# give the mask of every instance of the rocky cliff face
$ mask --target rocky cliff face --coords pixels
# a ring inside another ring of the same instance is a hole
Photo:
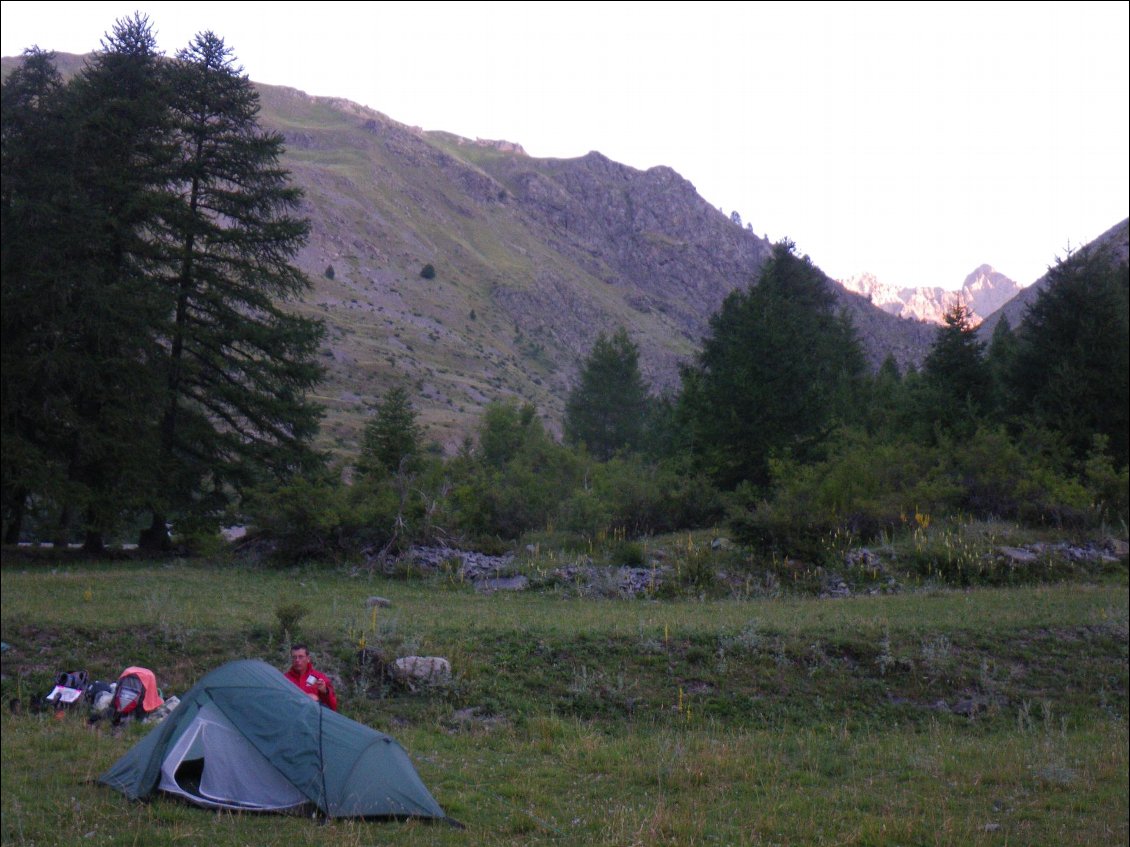
[[[859,294],[884,311],[890,314],[940,325],[946,312],[961,303],[971,310],[974,321],[979,323],[1014,297],[1022,290],[1020,285],[985,263],[968,275],[960,289],[952,291],[936,287],[899,287],[879,281],[874,275],[865,273],[839,282],[845,289]]]

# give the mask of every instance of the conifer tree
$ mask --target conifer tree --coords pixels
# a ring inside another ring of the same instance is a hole
[[[358,470],[366,476],[379,477],[394,474],[401,470],[410,471],[419,465],[422,434],[406,389],[397,385],[388,391],[364,429]]]
[[[800,459],[812,456],[839,422],[853,413],[853,403],[864,367],[862,351],[849,320],[839,313],[827,279],[807,258],[796,255],[790,242],[776,244],[756,284],[744,291],[733,291],[710,321],[710,331],[695,367],[684,371],[679,413],[685,443],[721,485],[730,488],[745,480],[764,486],[769,480],[769,460],[774,453],[788,452]]]
[[[60,225],[68,184],[63,173],[67,134],[61,106],[63,84],[51,53],[34,48],[24,52],[23,61],[3,83],[0,147],[0,215],[3,248],[0,252],[0,399],[0,469],[5,542],[18,541],[31,492],[49,498],[61,482],[60,466],[50,450],[52,388],[44,373],[44,360],[49,358],[59,318],[57,298],[52,296],[58,280],[57,250],[65,231]]]
[[[306,391],[320,379],[321,370],[313,358],[323,335],[320,323],[288,313],[281,306],[309,288],[309,282],[292,263],[308,232],[308,223],[296,214],[300,195],[279,163],[283,139],[258,127],[258,95],[220,37],[206,31],[197,35],[167,69],[177,154],[173,183],[177,201],[167,217],[169,270],[164,282],[173,303],[161,330],[165,395],[160,418],[161,469],[168,484],[154,493],[152,526],[143,539],[150,546],[165,544],[166,510],[211,512],[260,473],[283,474],[315,461],[307,443],[317,428],[319,410],[306,399]]]
[[[59,540],[65,540],[73,519],[81,518],[87,549],[100,549],[103,533],[143,502],[153,478],[155,438],[150,422],[160,383],[152,366],[157,351],[152,329],[164,313],[165,297],[150,275],[160,262],[159,239],[168,196],[165,189],[171,157],[165,96],[152,29],[147,19],[138,15],[118,22],[84,70],[58,93],[37,141],[44,151],[14,183],[24,200],[49,213],[23,235],[31,237],[12,256],[14,274],[4,273],[5,296],[34,277],[36,303],[23,297],[6,317],[21,324],[21,332],[35,339],[29,349],[15,353],[17,374],[27,377],[44,402],[34,437],[47,471],[36,491],[39,501],[52,500],[59,513]],[[23,240],[6,227],[3,253]],[[6,107],[5,132],[20,125]],[[29,264],[24,249],[40,255],[42,264]],[[29,104],[16,99],[11,107],[26,114]]]
[[[606,460],[622,450],[632,451],[640,448],[645,429],[648,401],[647,387],[640,373],[638,348],[631,340],[625,328],[621,327],[610,338],[600,333],[581,371],[579,383],[569,395],[565,409],[564,432],[566,441],[575,444],[584,443],[595,458]]]
[[[127,513],[142,508],[159,479],[155,411],[160,405],[160,341],[155,332],[170,307],[169,293],[153,281],[165,264],[164,222],[173,201],[169,186],[175,154],[168,104],[169,94],[153,27],[148,18],[139,14],[117,21],[91,62],[69,88],[75,135],[75,183],[80,192],[73,207],[74,233],[79,237],[66,261],[76,276],[72,289],[78,299],[68,310],[77,330],[73,345],[74,397],[70,406],[75,422],[73,475],[92,493],[84,505],[87,549],[99,549],[102,535]]]
[[[203,32],[172,63],[160,56],[149,19],[138,15],[118,21],[82,72],[64,86],[47,54],[33,50],[3,85],[3,506],[6,536],[18,536],[25,503],[58,512],[59,540],[81,519],[88,548],[98,549],[104,532],[145,510],[153,510],[147,544],[167,544],[166,519],[216,514],[226,501],[248,484],[319,463],[309,444],[320,414],[306,394],[322,373],[314,358],[323,333],[320,323],[296,316],[285,306],[309,286],[292,262],[306,235],[308,223],[297,214],[299,195],[278,163],[282,139],[257,127],[258,96],[219,37]]]
[[[984,356],[985,344],[978,338],[969,308],[959,303],[945,313],[941,327],[923,365],[924,401],[919,413],[922,420],[931,422],[937,430],[961,437],[971,436],[979,423],[983,422],[989,409],[991,386],[991,376]]]
[[[991,385],[991,413],[997,420],[1003,420],[1010,404],[1008,378],[1014,366],[1017,348],[1017,337],[1007,316],[1002,315],[994,328],[987,351],[986,361],[988,368]]]
[[[1090,451],[1095,435],[1106,435],[1111,455],[1121,468],[1130,460],[1130,379],[1130,271],[1125,260],[1111,249],[1100,245],[1085,248],[1056,263],[1049,271],[1046,285],[1028,310],[1017,333],[1017,348],[1009,379],[1014,419],[1032,422],[1061,434],[1076,458],[1081,460]]]

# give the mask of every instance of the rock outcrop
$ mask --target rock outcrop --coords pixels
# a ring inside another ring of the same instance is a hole
[[[1022,289],[1020,285],[987,264],[983,264],[968,275],[959,290],[949,290],[938,287],[900,287],[878,280],[874,275],[865,273],[839,282],[845,289],[865,297],[874,305],[886,312],[896,316],[941,325],[946,312],[960,303],[970,309],[974,323],[979,323],[1017,295]]]

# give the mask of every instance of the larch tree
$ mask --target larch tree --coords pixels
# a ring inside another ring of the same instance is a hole
[[[62,214],[70,184],[64,172],[68,134],[62,108],[63,81],[55,66],[53,54],[34,47],[24,52],[23,62],[4,80],[0,124],[0,225],[3,249],[0,253],[0,399],[0,470],[5,543],[15,543],[19,538],[32,492],[43,498],[56,494],[64,477],[52,449],[52,389],[47,372],[57,334],[62,299],[54,290],[59,281],[58,248],[65,233]]]
[[[943,323],[923,364],[922,396],[923,402],[918,412],[922,420],[931,422],[937,432],[959,437],[969,437],[985,419],[990,409],[992,378],[985,356],[985,345],[978,336],[968,308],[959,302],[944,314]]]
[[[258,127],[258,96],[220,38],[204,32],[171,61],[159,53],[149,19],[137,15],[117,21],[83,71],[63,84],[48,54],[34,49],[3,84],[3,410],[3,506],[6,537],[19,537],[27,504],[35,504],[39,529],[53,519],[61,542],[81,525],[88,550],[101,548],[103,535],[151,511],[147,546],[167,545],[166,522],[211,519],[245,487],[317,465],[322,459],[310,446],[321,412],[307,397],[323,371],[316,360],[323,327],[287,308],[310,284],[293,263],[309,227],[299,213],[300,195],[279,163],[283,139]]]
[[[125,516],[142,508],[156,479],[156,432],[151,423],[160,398],[159,343],[153,334],[169,307],[168,293],[152,281],[164,261],[163,221],[172,200],[168,187],[174,152],[160,55],[149,19],[138,15],[118,21],[84,70],[65,87],[63,110],[68,132],[66,159],[58,164],[69,188],[57,206],[63,235],[53,246],[54,276],[49,296],[51,351],[38,363],[54,403],[49,441],[53,457],[62,467],[66,482],[59,489],[59,541],[65,537],[74,518],[80,518],[87,550],[101,550],[104,534],[119,525]]]

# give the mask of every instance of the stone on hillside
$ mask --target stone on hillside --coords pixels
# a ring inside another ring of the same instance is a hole
[[[448,681],[451,675],[451,669],[449,661],[445,658],[437,657],[408,656],[397,659],[394,664],[396,674],[410,683],[415,682],[427,684],[438,684]]]
[[[475,590],[486,593],[498,591],[523,591],[529,587],[529,579],[523,575],[491,578],[474,581]]]
[[[1038,561],[1038,554],[1027,549],[1005,546],[998,546],[997,551],[1015,564],[1030,564]]]
[[[877,569],[882,567],[882,562],[877,554],[867,548],[860,548],[847,551],[844,555],[844,563],[849,567],[866,568]]]
[[[827,576],[824,586],[819,596],[822,598],[832,598],[837,599],[850,597],[851,593],[850,589],[845,580],[837,574],[832,573]]]
[[[368,608],[380,607],[384,608],[391,607],[391,601],[385,598],[377,596],[373,596],[366,599],[365,605]]]

